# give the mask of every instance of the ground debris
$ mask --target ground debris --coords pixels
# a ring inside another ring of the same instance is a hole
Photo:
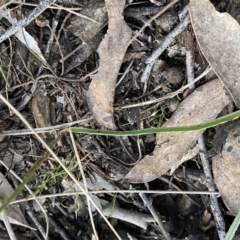
[[[121,65],[132,34],[131,30],[125,22],[122,15],[123,8],[124,10],[125,1],[113,0],[115,1],[106,1],[106,5],[108,13],[109,24],[108,27],[108,31],[104,39],[101,43],[98,50],[100,61],[98,71],[98,73],[92,76],[92,80],[87,93],[88,103],[89,107],[96,119],[103,127],[111,129],[115,129],[116,128],[113,117],[113,106],[115,91],[116,82],[119,71]]]
[[[124,179],[126,181],[137,183],[142,182],[149,182],[159,177],[180,161],[186,152],[192,147],[193,147],[199,137],[204,131],[200,131],[181,133],[174,133],[158,134],[156,147],[152,155],[148,155],[141,160],[138,164],[134,166]],[[216,118],[221,111],[231,100],[228,96],[224,86],[219,79],[216,79],[198,88],[186,99],[181,103],[169,121],[163,124],[163,127],[178,126],[184,126],[194,124],[199,124],[210,120]]]

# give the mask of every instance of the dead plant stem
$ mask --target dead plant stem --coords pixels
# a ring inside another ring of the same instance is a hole
[[[146,66],[141,77],[141,82],[146,83],[150,75],[152,69],[156,60],[174,40],[176,36],[178,36],[187,26],[190,22],[190,20],[189,16],[186,16],[183,20],[183,21],[178,24],[164,39],[160,45],[152,54],[146,61],[147,66]]]
[[[199,191],[180,191],[182,190],[177,191],[169,190],[165,191],[153,190],[111,190],[113,191],[105,190],[97,190],[95,191],[90,191],[87,193],[92,194],[115,194],[119,193],[119,194],[123,193],[128,194],[138,194],[142,192],[148,194],[157,194],[161,195],[168,194],[175,194],[194,195],[218,195],[218,197],[220,193],[219,192]],[[31,196],[23,199],[20,199],[12,201],[11,204],[20,203],[22,202],[35,200],[35,198],[39,199],[52,198],[60,196],[65,196],[80,195],[84,195],[84,193],[79,191],[77,192],[59,193],[43,195],[42,196],[32,197]]]
[[[11,36],[21,29],[25,27],[38,16],[43,12],[52,4],[57,0],[41,0],[41,4],[38,4],[36,8],[35,8],[24,18],[20,20],[15,24],[14,24],[8,29],[0,36],[0,43],[7,39],[7,38]]]
[[[158,213],[152,204],[152,201],[149,200],[145,193],[139,193],[139,194],[143,201],[145,206],[148,208],[158,225],[162,233],[167,240],[172,240],[172,238],[162,222],[160,214]]]
[[[144,29],[150,25],[150,23],[160,16],[172,6],[179,1],[177,0],[175,0],[171,2],[160,11],[147,21],[144,25],[138,32],[131,40],[128,45],[129,45],[142,33]]]
[[[195,86],[196,85],[192,84],[194,79],[194,54],[193,37],[190,32],[186,32],[188,33],[185,33],[186,61],[186,69],[188,84],[191,84],[190,89],[192,92],[195,88]],[[211,191],[215,191],[214,182],[213,183],[213,178],[210,167],[204,140],[203,133],[198,140],[199,152],[203,168],[204,173],[206,177],[208,190]],[[220,240],[223,240],[225,236],[226,232],[225,228],[225,224],[216,196],[211,195],[210,197],[211,205],[212,212],[215,220],[216,221],[217,229]]]
[[[89,194],[88,192],[88,188],[86,180],[84,170],[83,172],[83,167],[78,152],[75,142],[72,132],[70,132],[70,137],[72,142],[75,155],[76,156],[79,167],[82,177],[86,193]],[[88,198],[87,199],[87,203],[90,219],[92,225],[93,231],[95,235],[96,240],[100,239],[98,237],[98,236],[94,222],[94,220],[93,218],[91,204]]]
[[[183,92],[184,90],[188,88],[193,84],[197,82],[210,72],[212,69],[213,68],[209,67],[200,75],[196,78],[192,82],[187,84],[178,90],[172,93],[170,93],[163,97],[157,99],[151,100],[141,103],[132,104],[120,107],[116,107],[115,109],[122,109],[135,107],[148,105],[151,104],[158,103],[165,100],[172,98]]]
[[[17,239],[14,233],[11,225],[9,221],[9,219],[5,211],[6,210],[2,211],[0,214],[1,214],[1,217],[7,230],[8,234],[10,238],[10,240],[17,240]]]
[[[62,130],[77,124],[80,124],[85,122],[89,122],[92,118],[86,118],[88,119],[84,119],[68,123],[53,126],[41,128],[34,128],[34,131],[37,133],[54,132],[52,131]],[[23,130],[5,131],[1,132],[0,135],[1,136],[13,136],[26,135],[33,134],[33,132],[31,130],[27,129],[21,129]]]
[[[209,160],[207,156],[207,152],[206,150],[205,143],[203,135],[200,135],[202,136],[198,139],[198,143],[200,151],[199,153],[201,160],[204,172],[206,176],[208,188],[209,191],[215,191],[214,183],[213,178],[210,167],[209,162]],[[216,221],[216,225],[219,237],[220,240],[224,240],[226,234],[225,223],[219,206],[218,201],[216,196],[210,196],[210,200],[211,204],[210,206],[215,220]]]

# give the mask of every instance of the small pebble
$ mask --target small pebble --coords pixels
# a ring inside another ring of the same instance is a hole
[[[184,75],[182,73],[181,69],[176,67],[172,67],[170,68],[169,68],[163,72],[163,77],[170,83],[174,84],[178,84],[182,82],[183,80]]]

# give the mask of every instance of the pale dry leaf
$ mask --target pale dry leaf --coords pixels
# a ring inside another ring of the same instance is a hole
[[[15,33],[15,35],[18,39],[20,41],[24,44],[25,44],[28,49],[34,54],[46,65],[48,65],[48,64],[41,51],[39,47],[37,42],[34,39],[25,29],[26,28],[21,28],[20,30]],[[11,10],[6,8],[2,8],[1,10],[0,8],[0,18],[6,18],[12,25],[17,23],[17,19],[12,17],[11,14]]]
[[[113,114],[113,105],[117,78],[119,71],[121,65],[130,40],[131,38],[132,32],[124,20],[122,13],[125,5],[125,0],[107,0],[105,1],[108,13],[108,31],[100,45],[98,49],[100,60],[99,64],[98,73],[92,76],[92,80],[89,89],[87,93],[87,98],[89,107],[97,121],[105,128],[113,129],[117,128],[115,126]]]
[[[92,240],[97,240],[98,239],[93,233],[91,239]]]
[[[144,229],[146,229],[148,225],[148,223],[153,222],[155,222],[155,220],[150,214],[138,212],[132,210],[121,208],[117,203],[113,206],[112,204],[107,205],[102,211],[105,216],[111,216],[111,218],[114,218],[125,221],[140,227]]]
[[[129,173],[125,176],[124,181],[132,182],[133,183],[148,182],[158,178],[180,162],[186,152],[195,145],[198,139],[205,130],[198,130],[200,131],[177,133],[170,133],[158,134],[156,146],[152,155],[148,155],[142,159],[139,163],[132,168]],[[217,79],[197,88],[190,96],[183,101],[170,119],[161,127],[184,126],[198,124],[215,119],[221,111],[231,100],[223,83],[218,79]]]
[[[41,51],[38,45],[38,44],[30,34],[24,28],[22,29],[16,33],[15,34],[15,35],[18,39],[20,41],[24,44],[25,44],[27,48],[47,66],[48,66],[48,64]]]
[[[234,100],[237,106],[240,107],[240,82],[239,78],[240,72],[240,27],[237,21],[233,18],[227,13],[219,13],[210,2],[209,0],[191,0],[190,2],[189,9],[191,21],[197,40],[202,52],[209,63],[215,71],[219,78],[221,79],[228,89]]]
[[[228,130],[228,135],[225,141],[226,141],[222,149],[222,152],[217,155],[213,158],[213,167],[212,165],[214,176],[215,182],[217,186],[223,200],[225,204],[228,208],[233,214],[237,215],[240,208],[240,201],[239,203],[240,195],[240,184],[239,186],[240,178],[240,159],[239,155],[240,149],[240,119],[233,122],[228,124],[227,123],[229,131]]]
[[[96,190],[105,189],[110,191],[114,190],[114,186],[109,182],[103,178],[98,174],[95,172],[93,172],[91,173],[92,177],[90,178],[86,178],[86,180],[87,186],[89,190]],[[63,187],[65,192],[71,192],[73,189],[76,190],[78,189],[78,186],[74,183],[72,181],[68,181],[64,179],[62,182]],[[80,181],[80,183],[83,187],[84,186],[83,181]]]
[[[52,126],[51,125],[52,120],[51,122],[50,100],[48,96],[47,97],[47,93],[42,90],[39,90],[35,92],[35,93],[31,103],[31,108],[32,112],[36,125],[37,128],[40,128]],[[49,133],[43,133],[41,137],[46,138],[52,134]]]
[[[108,181],[101,176],[95,172],[94,171],[91,173],[92,177],[93,178],[86,178],[86,183],[89,190],[96,190],[105,189],[111,191],[111,190],[115,190],[114,186]]]
[[[28,225],[19,207],[17,204],[13,204],[15,205],[9,205],[5,210],[5,212],[8,217],[10,223],[25,227],[32,229],[35,229]],[[14,190],[7,180],[6,179],[4,175],[0,172],[0,204],[1,204],[7,200],[14,191]],[[2,216],[0,214],[0,220],[2,220]]]

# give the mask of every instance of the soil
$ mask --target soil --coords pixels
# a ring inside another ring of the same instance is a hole
[[[153,153],[156,143],[156,135],[117,137],[75,134],[72,140],[70,134],[60,132],[77,121],[74,125],[96,129],[103,129],[102,123],[96,120],[93,110],[88,101],[88,90],[93,76],[97,74],[100,60],[97,50],[108,29],[107,11],[103,0],[93,1],[87,0],[58,1],[28,24],[25,28],[39,48],[46,62],[41,57],[39,53],[34,53],[14,35],[0,43],[1,51],[1,79],[0,83],[1,93],[22,115],[33,128],[47,128],[45,132],[38,133],[54,151],[61,161],[75,177],[78,182],[84,183],[80,167],[84,172],[89,191],[103,191],[96,194],[89,194],[103,212],[110,206],[110,213],[108,219],[122,239],[165,239],[158,225],[152,216],[150,211],[138,193],[113,193],[112,190],[146,190],[159,191],[147,195],[172,239],[197,239],[206,240],[219,239],[216,224],[212,212],[209,195],[197,194],[190,195],[173,193],[170,191],[208,191],[206,180],[199,154],[184,163],[172,174],[168,172],[151,182],[134,184],[122,181],[126,174],[145,156]],[[193,91],[189,88],[175,97],[150,104],[144,103],[164,97],[186,85],[186,48],[191,48],[195,55],[194,62],[194,73],[197,77],[207,68],[208,64],[198,47],[191,24],[171,43],[156,61],[147,82],[141,82],[141,76],[146,66],[146,60],[159,46],[163,40],[179,23],[179,15],[189,1],[180,0],[158,18],[152,21],[137,38],[128,47],[117,77],[115,89],[106,89],[114,92],[113,116],[116,129],[123,131],[160,126],[169,120],[180,104]],[[13,192],[19,184],[11,171],[16,173],[23,180],[33,165],[46,156],[27,184],[31,191],[37,196],[48,217],[49,225],[48,240],[59,239],[95,239],[86,198],[83,194],[79,194],[79,189],[72,179],[60,166],[54,157],[46,154],[46,149],[33,134],[24,132],[27,127],[19,117],[4,102],[0,100],[0,130],[8,136],[0,135],[1,172],[11,185],[9,190],[0,187],[0,192]],[[24,199],[19,205],[28,225],[37,231],[17,225],[11,225],[17,239],[44,239],[47,220],[42,210],[34,200],[26,198],[31,194],[25,187],[16,199]],[[125,3],[124,20],[132,31],[132,36],[136,35],[143,25],[170,2],[166,0],[150,1],[130,0]],[[7,30],[12,24],[2,12],[9,10],[13,19],[22,19],[38,5],[39,1],[9,2],[2,1],[0,34]],[[217,141],[215,136],[223,136],[226,140],[228,132],[211,127],[203,133],[211,167],[213,157],[221,151],[225,140]],[[90,209],[99,239],[118,239],[93,205]],[[239,1],[212,1],[219,12],[228,12],[239,22]],[[222,200],[218,198],[219,206],[228,231],[234,217]],[[125,215],[132,216],[129,221],[119,219],[111,215],[124,210]],[[1,222],[0,239],[10,239],[5,226]],[[199,87],[209,81],[209,74],[195,85]],[[151,219],[140,226],[136,223],[145,217]],[[81,167],[76,156],[76,150],[80,158]],[[193,44],[187,45],[191,39]],[[1,202],[7,200],[0,197]]]

